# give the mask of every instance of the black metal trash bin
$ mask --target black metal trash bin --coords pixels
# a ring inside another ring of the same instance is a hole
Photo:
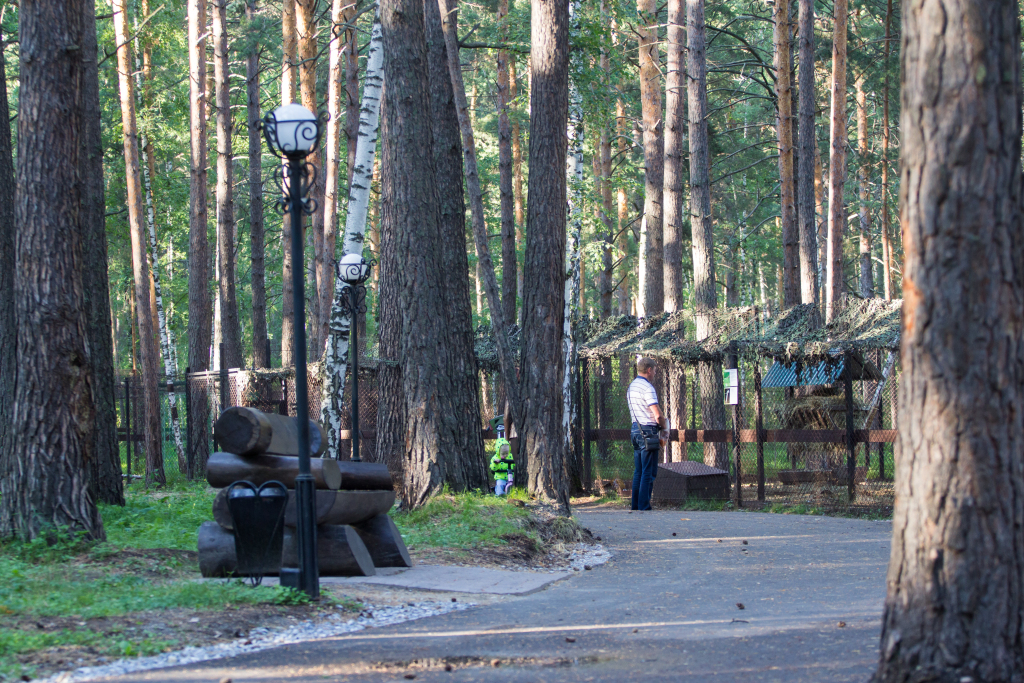
[[[281,565],[285,511],[288,500],[288,490],[280,481],[269,481],[258,487],[245,480],[232,483],[228,488],[228,507],[233,523],[237,565],[236,574],[249,577],[254,585],[258,585],[264,575],[278,573]]]

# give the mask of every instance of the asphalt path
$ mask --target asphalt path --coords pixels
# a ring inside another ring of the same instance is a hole
[[[229,677],[233,683],[339,681],[492,681],[499,682],[626,681],[638,676],[654,681],[821,683],[867,681],[876,663],[891,530],[890,522],[762,513],[662,511],[634,513],[610,509],[589,509],[575,513],[615,555],[605,564],[573,575],[531,595],[422,620],[220,660],[105,679],[119,683],[196,681],[218,683]]]

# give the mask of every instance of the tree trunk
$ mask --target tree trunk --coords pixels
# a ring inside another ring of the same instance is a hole
[[[800,303],[801,293],[799,248],[800,238],[797,217],[795,190],[792,97],[789,0],[780,0],[774,3],[774,28],[777,118],[777,136],[779,148],[779,160],[781,231],[783,246],[784,299],[781,303],[784,310]]]
[[[510,322],[505,320],[493,264],[489,250],[480,182],[477,166],[474,136],[467,103],[458,52],[456,6],[454,2],[448,9],[440,7],[449,72],[452,84],[452,95],[454,99],[462,140],[465,170],[466,189],[470,198],[473,233],[477,252],[477,284],[482,278],[492,323],[492,329],[496,343],[500,367],[510,414],[507,422],[517,425],[522,424],[521,394],[514,361],[508,339],[508,326]]]
[[[859,170],[859,224],[860,234],[859,291],[861,298],[870,298],[874,296],[871,251],[872,250],[869,214],[869,175],[870,165],[867,132],[867,104],[864,83],[865,78],[863,74],[856,80],[856,92]]]
[[[348,185],[351,186],[356,161],[357,143],[360,121],[359,68],[358,33],[355,28],[354,23],[356,19],[357,2],[352,0],[343,8],[343,16],[346,27],[343,35],[346,45],[344,52],[345,56],[346,100],[346,126],[345,130],[346,140]]]
[[[893,293],[892,282],[892,250],[889,223],[888,197],[889,191],[889,147],[890,139],[889,116],[889,64],[891,44],[891,36],[890,29],[892,14],[892,0],[887,0],[884,35],[884,70],[882,132],[881,169],[881,231],[883,274],[883,288],[885,300],[890,301]]]
[[[190,98],[190,204],[188,270],[188,364],[193,373],[209,370],[210,346],[211,304],[209,294],[209,251],[207,225],[207,140],[206,117],[206,5],[205,0],[188,0]],[[205,389],[197,384],[194,388],[189,384],[191,413],[187,427],[190,431],[193,452],[188,454],[189,478],[193,479],[205,470],[209,440],[209,405]]]
[[[636,28],[639,45],[639,67],[643,132],[645,195],[641,245],[644,259],[643,268],[644,284],[640,291],[642,316],[649,316],[661,313],[664,309],[663,201],[664,167],[664,150],[660,80],[660,58],[658,46],[658,29],[657,4],[655,0],[638,0],[637,7],[640,25]]]
[[[233,125],[230,96],[230,69],[227,28],[227,0],[213,0],[213,26],[216,93],[217,149],[217,222],[220,271],[218,283],[218,298],[220,309],[222,338],[225,358],[221,358],[221,367],[236,368],[243,366],[238,310],[236,297],[234,236],[235,230],[233,196],[233,163],[232,140]]]
[[[114,0],[114,20],[116,45],[120,46],[117,52],[119,90],[126,171],[126,189],[132,249],[133,272],[135,285],[136,315],[139,333],[140,356],[142,369],[144,442],[146,454],[146,480],[161,484],[165,483],[162,449],[162,435],[158,389],[159,358],[153,321],[149,306],[142,304],[150,299],[149,282],[150,278],[144,230],[142,224],[142,190],[140,180],[139,151],[134,102],[130,49],[126,41],[127,30],[126,7],[121,0]]]
[[[527,236],[524,281],[524,319],[521,360],[524,416],[520,423],[521,451],[526,455],[529,490],[542,499],[554,502],[568,510],[569,497],[562,423],[562,387],[564,370],[562,356],[566,237],[566,185],[565,166],[567,147],[566,129],[568,110],[568,4],[566,0],[532,0],[531,24],[532,108],[530,122],[530,165],[527,214]],[[656,189],[660,195],[661,185],[658,181]]]
[[[282,319],[281,342],[281,367],[288,367],[294,364],[294,298],[292,281],[291,232],[292,228],[290,214],[285,212],[282,219],[281,249],[282,257],[282,298],[281,303]],[[298,43],[296,29],[296,0],[282,0],[283,72],[282,70],[281,104],[285,105],[295,102],[298,84]]]
[[[248,131],[248,158],[250,226],[252,321],[253,365],[257,368],[271,368],[266,312],[265,253],[265,236],[263,211],[262,142],[258,125],[261,119],[259,86],[260,82],[259,60],[260,46],[253,42],[246,57],[246,84]],[[246,15],[250,24],[256,20],[256,0],[246,0]]]
[[[103,526],[90,489],[96,409],[90,369],[89,320],[84,291],[84,240],[89,227],[82,225],[81,155],[85,149],[82,98],[86,68],[83,49],[66,50],[63,45],[83,46],[86,3],[71,1],[50,4],[26,2],[19,7],[20,94],[19,111],[19,147],[15,209],[16,235],[13,319],[17,321],[16,347],[5,352],[30,361],[17,363],[12,405],[12,421],[0,455],[0,537],[15,536],[28,540],[49,532],[48,526],[92,539],[104,538]]]
[[[841,306],[844,292],[843,263],[843,241],[846,220],[844,196],[844,188],[846,172],[846,149],[847,141],[846,118],[847,87],[846,70],[848,0],[836,0],[834,7],[833,60],[832,68],[829,189],[829,201],[826,280],[826,320],[831,321]]]
[[[818,260],[815,197],[816,172],[815,161],[818,157],[815,129],[814,50],[814,0],[799,0],[799,144],[797,189],[798,193],[800,254],[801,303],[819,306],[818,291]]]
[[[383,61],[382,36],[379,18],[375,16],[368,53],[365,82],[357,142],[353,147],[355,152],[347,211],[347,218],[342,250],[344,254],[363,254],[365,235],[375,161],[383,81]],[[324,385],[323,416],[328,442],[327,458],[341,458],[339,437],[345,406],[342,401],[348,368],[350,347],[351,318],[342,307],[343,282],[335,279],[335,295],[331,309],[330,326],[325,357],[327,380]],[[385,355],[382,349],[382,358],[397,359],[397,355]],[[380,251],[382,260],[386,257]]]
[[[713,333],[714,312],[717,307],[717,294],[715,285],[714,239],[710,200],[709,145],[707,121],[708,109],[707,93],[704,0],[687,0],[687,22],[688,56],[687,69],[690,152],[690,203],[694,276],[694,313],[697,340],[705,339]],[[724,428],[724,405],[721,362],[703,362],[698,365],[697,377],[700,385],[702,420],[705,429]],[[728,451],[725,444],[705,444],[705,461],[708,465],[728,470]]]
[[[14,284],[16,235],[15,230],[15,182],[13,162],[13,148],[10,123],[11,116],[7,96],[7,84],[3,50],[0,48],[0,348],[16,350],[17,330],[15,314]],[[13,462],[8,462],[4,454],[9,452],[11,442],[6,439],[13,434],[12,418],[14,409],[11,401],[3,399],[0,403],[0,479],[13,467]],[[9,397],[14,395],[17,366],[17,353],[0,353],[0,396]],[[0,26],[0,45],[3,45],[3,34]]]
[[[522,157],[522,150],[520,128],[518,117],[512,116],[512,145],[514,192],[514,215],[517,244],[524,244],[525,212],[523,190]],[[516,63],[514,57],[509,63],[509,82],[511,109],[515,113],[518,95]],[[518,254],[517,254],[516,289],[518,299],[523,298],[523,268],[519,267]],[[507,325],[518,323],[521,328],[522,312],[520,308],[517,318],[511,318],[507,320]]]
[[[445,288],[444,292],[448,340],[444,347],[445,373],[451,380],[451,395],[446,398],[453,423],[458,451],[466,477],[465,485],[472,489],[486,489],[488,480],[485,462],[477,379],[478,370],[474,349],[474,334],[469,290],[468,257],[465,245],[466,232],[463,184],[463,157],[456,98],[449,70],[450,64],[438,0],[423,0],[430,80],[431,111],[435,170],[440,202],[440,230]],[[515,292],[513,275],[511,299],[514,314]],[[511,264],[515,265],[514,247]],[[452,14],[452,28],[457,24]]]
[[[668,7],[665,134],[664,141],[664,175],[663,198],[664,202],[663,253],[664,310],[671,312],[683,309],[682,267],[683,239],[683,154],[686,122],[684,86],[685,68],[683,55],[685,46],[685,0],[669,0]]]
[[[624,184],[620,183],[617,192],[617,224],[619,263],[617,278],[620,284],[618,289],[619,315],[630,315],[631,299],[629,291],[629,277],[631,270],[629,263],[629,254],[628,201],[627,190]],[[624,157],[628,150],[628,120],[626,116],[624,101],[620,96],[616,102],[617,138],[617,154]]]
[[[445,307],[446,297],[439,194],[436,179],[431,119],[422,115],[431,108],[423,0],[388,0],[380,5],[387,85],[383,144],[382,223],[395,237],[395,257],[402,270],[393,275],[400,284],[398,301],[403,321],[401,336],[402,389],[405,403],[405,473],[403,499],[409,507],[419,506],[446,484],[463,491],[473,479],[472,470],[479,470],[479,463],[470,469],[458,450],[458,417],[450,413],[454,389],[444,360],[436,351],[448,342],[447,320],[436,313]]]
[[[904,293],[898,422],[899,430],[893,534],[877,681],[1016,681],[1024,670],[1021,623],[1024,618],[1024,528],[1019,524],[1024,503],[1024,295],[1024,227],[1021,215],[1021,37],[1017,3],[1007,1],[975,2],[928,2],[905,8],[902,57],[900,217],[905,239]]]
[[[514,212],[512,133],[508,111],[510,99],[509,65],[509,51],[499,49],[497,57],[497,87],[499,171],[500,219],[500,230],[502,241],[502,288],[501,295],[505,324],[510,324],[516,320],[517,269],[516,228]],[[507,39],[507,29],[505,22],[509,9],[507,0],[499,0],[497,18],[503,39]]]
[[[90,0],[84,0],[83,7],[82,47],[83,53],[82,120],[81,147],[79,160],[82,183],[81,210],[81,224],[84,230],[82,283],[88,322],[87,336],[90,350],[91,382],[95,412],[93,431],[91,486],[94,501],[124,505],[120,457],[116,429],[116,407],[109,285],[107,273],[108,262],[102,153],[101,116],[99,93],[95,15],[95,4]],[[10,163],[10,156],[2,151],[5,142],[10,143],[9,124],[0,123],[0,166]],[[13,182],[10,183],[11,202],[1,201],[13,215]],[[15,348],[12,340],[0,339],[3,348]],[[3,94],[0,112],[7,112],[6,93]],[[0,282],[0,287],[13,287],[13,275],[10,283],[5,279]],[[12,363],[16,355],[12,353],[5,355]],[[12,177],[0,169],[0,177]],[[10,253],[13,260],[13,241]],[[6,248],[0,241],[0,250]],[[0,179],[0,185],[8,184]]]

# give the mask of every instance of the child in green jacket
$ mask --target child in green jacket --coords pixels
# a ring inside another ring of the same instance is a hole
[[[506,439],[499,437],[496,443],[496,451],[490,462],[490,469],[494,475],[495,479],[495,494],[500,496],[508,493],[514,481],[514,465],[510,450],[510,444]]]

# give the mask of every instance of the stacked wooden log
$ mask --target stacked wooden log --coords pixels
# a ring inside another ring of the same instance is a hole
[[[398,529],[387,513],[396,501],[391,479],[385,464],[340,461],[320,458],[326,447],[325,434],[320,426],[311,421],[309,442],[312,474],[316,485],[315,509],[319,568],[321,576],[363,576],[375,574],[375,567],[410,567],[411,560]],[[199,530],[198,546],[200,569],[204,577],[235,576],[237,567],[233,521],[228,505],[228,486],[237,481],[247,481],[257,486],[272,480],[280,481],[290,490],[285,516],[285,535],[280,567],[297,567],[295,532],[296,518],[294,484],[298,471],[298,426],[296,418],[266,413],[248,407],[232,407],[222,413],[215,426],[214,435],[223,451],[210,455],[206,472],[208,483],[219,491],[213,504],[214,521],[204,523]]]

